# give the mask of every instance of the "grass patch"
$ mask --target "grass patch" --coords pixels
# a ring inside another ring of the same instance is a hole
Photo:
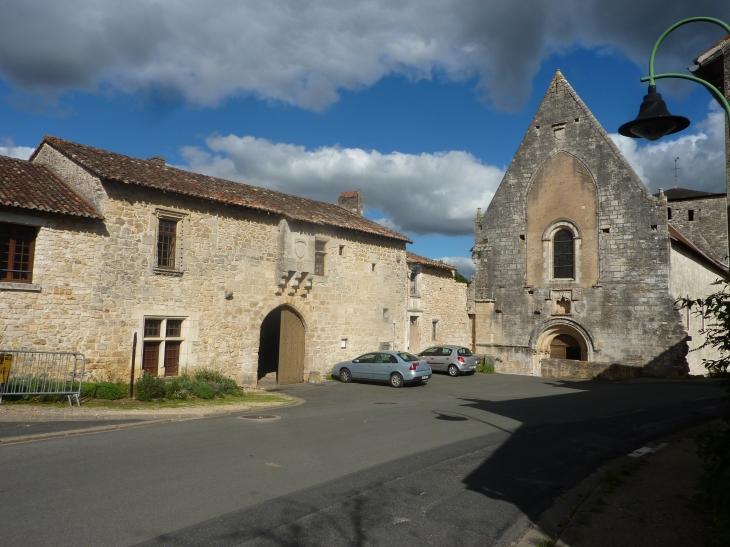
[[[242,403],[255,405],[264,404],[286,403],[293,400],[285,395],[262,393],[244,393],[239,396],[224,396],[209,400],[190,398],[186,400],[166,400],[140,401],[126,397],[114,400],[107,400],[81,397],[82,407],[105,409],[122,410],[157,409],[209,406],[222,406]],[[2,405],[28,405],[58,408],[68,408],[68,402],[66,398],[52,401],[40,401],[38,397],[29,397],[25,399],[7,400],[4,396]]]

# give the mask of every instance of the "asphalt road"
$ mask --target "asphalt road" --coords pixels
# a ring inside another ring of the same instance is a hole
[[[327,383],[295,386],[286,391],[308,400],[304,405],[276,410],[279,420],[256,422],[232,415],[0,447],[0,546],[113,546],[175,546],[414,545],[510,545],[558,494],[578,483],[602,461],[636,449],[649,440],[720,414],[719,388],[708,381],[575,382],[503,375],[452,378],[436,375],[428,385],[394,389],[384,385]]]

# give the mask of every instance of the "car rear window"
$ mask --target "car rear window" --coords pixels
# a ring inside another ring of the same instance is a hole
[[[398,353],[399,356],[403,361],[408,362],[418,361],[419,359],[418,357],[412,354],[404,352],[400,353]]]
[[[463,356],[471,356],[473,355],[471,351],[469,349],[465,348],[460,348],[458,351],[458,355]]]

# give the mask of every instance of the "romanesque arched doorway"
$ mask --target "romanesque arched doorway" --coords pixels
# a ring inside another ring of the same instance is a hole
[[[536,356],[538,360],[545,358],[590,361],[591,347],[588,334],[579,326],[572,322],[562,320],[549,323],[543,327],[535,342]]]
[[[300,316],[291,308],[287,306],[280,306],[269,313],[261,324],[257,380],[263,383],[275,383],[279,385],[303,382],[304,355],[305,345],[305,328]]]

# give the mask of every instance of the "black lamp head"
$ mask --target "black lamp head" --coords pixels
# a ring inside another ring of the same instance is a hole
[[[656,92],[656,85],[650,85],[642,103],[637,118],[630,122],[623,124],[619,129],[619,133],[624,136],[634,138],[643,138],[654,141],[666,135],[675,133],[684,130],[690,125],[690,121],[686,117],[671,115],[668,111],[666,105],[660,94]]]

